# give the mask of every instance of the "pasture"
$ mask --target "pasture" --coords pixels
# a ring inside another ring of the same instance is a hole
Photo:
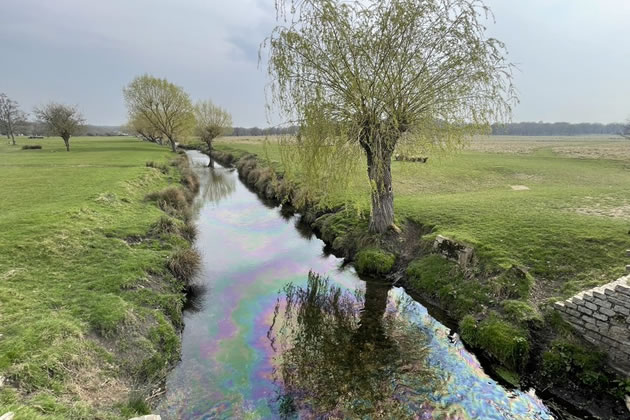
[[[470,244],[486,267],[508,268],[513,265],[526,268],[537,279],[532,298],[539,303],[549,298],[565,297],[583,289],[611,281],[623,274],[627,261],[624,251],[630,247],[630,141],[607,137],[520,137],[495,136],[477,138],[460,151],[449,155],[431,156],[428,163],[394,162],[392,167],[397,220],[402,221],[406,218],[434,228],[432,235],[440,234]],[[261,137],[226,137],[215,142],[217,150],[247,151],[271,160],[273,165],[282,166],[274,138],[265,140]],[[369,185],[366,176],[363,182],[351,189],[360,208],[368,209]]]
[[[163,213],[153,204],[144,200],[145,195],[180,179],[173,169],[169,175],[145,166],[148,160],[163,162],[174,155],[165,148],[130,138],[71,138],[71,152],[66,152],[61,138],[32,139],[18,138],[18,147],[0,143],[0,298],[0,413],[14,411],[17,418],[34,419],[119,418],[147,411],[142,400],[134,401],[135,377],[151,378],[151,374],[165,367],[169,357],[176,356],[178,339],[172,324],[181,311],[182,295],[163,284],[159,289],[146,274],[149,269],[160,271],[167,256],[177,244],[172,240],[134,244],[127,239],[144,235]],[[42,150],[22,150],[22,145],[43,145]]]

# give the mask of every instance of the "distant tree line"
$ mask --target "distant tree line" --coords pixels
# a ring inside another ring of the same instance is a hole
[[[249,128],[239,127],[234,127],[232,133],[233,136],[263,136],[286,135],[296,135],[298,132],[298,126],[291,126],[287,127],[271,127],[265,128],[253,127]]]
[[[618,135],[622,134],[627,130],[627,126],[621,123],[602,124],[600,123],[574,123],[558,122],[554,123],[538,122],[518,122],[520,123],[498,124],[492,125],[492,135],[538,136],[566,136],[589,135]]]

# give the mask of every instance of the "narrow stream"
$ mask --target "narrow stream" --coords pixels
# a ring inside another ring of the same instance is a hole
[[[201,192],[196,202],[199,233],[196,246],[203,258],[203,268],[196,281],[207,289],[185,314],[182,360],[167,379],[167,391],[158,410],[164,419],[269,418],[552,419],[550,412],[534,394],[506,389],[485,374],[478,361],[448,329],[430,316],[425,307],[414,301],[401,289],[376,282],[362,281],[351,267],[344,267],[342,260],[323,252],[324,244],[298,222],[297,218],[284,216],[279,209],[264,204],[239,181],[236,171],[218,166],[207,169],[208,157],[192,150],[189,155],[201,182]]]

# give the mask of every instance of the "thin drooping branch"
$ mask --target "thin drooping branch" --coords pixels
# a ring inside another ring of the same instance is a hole
[[[289,176],[296,176],[325,200],[333,200],[332,195],[347,189],[348,174],[357,169],[357,149],[365,153],[372,192],[371,230],[380,231],[393,220],[393,194],[391,190],[391,157],[397,148],[413,149],[448,148],[461,144],[469,136],[483,131],[492,123],[508,119],[516,96],[512,81],[512,66],[506,59],[505,47],[500,41],[486,36],[484,22],[490,12],[481,0],[390,0],[355,2],[336,0],[277,0],[276,5],[278,17],[282,21],[262,44],[269,54],[268,67],[272,105],[288,120],[300,122],[300,135],[295,142],[285,142],[284,161]],[[392,209],[386,220],[376,223],[375,216],[379,211],[379,207]],[[330,173],[331,164],[339,176]]]

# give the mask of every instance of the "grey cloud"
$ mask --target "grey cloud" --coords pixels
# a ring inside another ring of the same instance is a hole
[[[35,105],[48,100],[78,103],[90,121],[99,124],[117,124],[126,120],[121,91],[122,86],[138,74],[146,72],[167,78],[187,89],[195,99],[210,98],[231,110],[237,125],[266,125],[264,88],[267,76],[257,65],[259,44],[275,25],[274,0],[110,0],[103,2],[80,0],[1,0],[0,5],[0,45],[3,61],[0,71],[0,91],[5,91],[29,110]],[[579,121],[618,121],[630,116],[630,49],[625,46],[630,18],[630,0],[487,0],[495,15],[496,23],[488,22],[489,33],[508,44],[511,60],[519,64],[516,82],[521,95],[521,104],[515,108],[514,120]]]

